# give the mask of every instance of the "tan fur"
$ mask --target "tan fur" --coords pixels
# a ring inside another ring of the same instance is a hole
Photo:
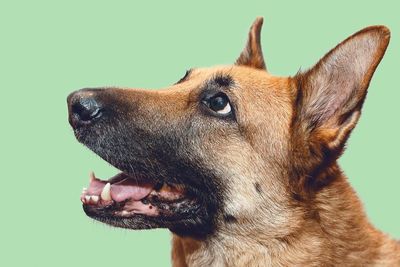
[[[81,137],[108,161],[117,166],[121,158],[141,167],[157,176],[171,166],[177,169],[164,173],[164,180],[179,175],[186,177],[170,181],[181,186],[195,186],[201,193],[190,195],[190,205],[196,209],[186,209],[184,216],[168,222],[171,211],[160,224],[150,224],[158,218],[130,216],[126,218],[116,217],[112,222],[120,227],[133,228],[166,227],[183,235],[172,234],[172,261],[174,267],[211,266],[400,266],[400,244],[373,227],[367,219],[361,203],[336,161],[344,151],[344,147],[361,114],[361,110],[371,78],[384,54],[390,40],[390,31],[384,26],[369,27],[351,36],[329,52],[311,69],[291,77],[276,77],[267,72],[262,53],[260,38],[262,18],[258,18],[251,27],[247,44],[234,65],[194,69],[179,82],[163,90],[118,89],[113,88],[96,92],[101,103],[118,115],[116,119],[106,120],[89,141]],[[223,94],[234,111],[224,117],[210,107],[204,96],[205,92],[213,97]],[[69,102],[76,98],[96,91],[84,90],[69,97]],[[218,84],[217,78],[230,80],[228,84]],[[100,144],[101,149],[93,145],[94,140]],[[128,170],[135,170],[135,166],[129,166]],[[121,127],[121,124],[135,127]],[[118,155],[110,155],[111,151]]]
[[[274,165],[289,156],[286,152],[291,145],[289,136],[293,130],[293,119],[299,111],[295,109],[297,81],[292,78],[273,77],[266,72],[257,70],[263,68],[260,58],[261,48],[255,50],[256,61],[244,57],[251,55],[251,48],[247,47],[238,60],[238,65],[249,65],[245,66],[221,67],[195,71],[185,89],[209,77],[210,73],[221,72],[231,74],[241,87],[247,89],[234,92],[239,101],[241,110],[244,114],[240,123],[247,126],[242,130],[248,142],[230,146],[228,142],[221,142],[220,147],[226,151],[226,157],[217,159],[229,166],[222,171],[232,173],[233,180],[226,181],[230,200],[227,204],[226,211],[237,219],[237,223],[220,225],[216,234],[205,240],[199,240],[173,235],[173,243],[172,257],[174,267],[195,266],[400,266],[400,245],[373,227],[368,221],[358,198],[336,163],[336,158],[318,175],[318,179],[328,179],[332,181],[317,190],[303,189],[304,184],[293,185],[280,178],[285,167]],[[336,126],[337,122],[330,119],[313,133],[310,139],[319,144],[326,143],[327,148],[340,154],[344,143],[359,117],[363,98],[370,79],[387,46],[387,42],[374,46],[364,48],[376,54],[370,59],[359,59],[370,62],[360,62],[355,68],[359,76],[348,77],[360,82],[360,103],[350,107],[353,111],[345,125]],[[337,58],[329,58],[329,53],[318,65],[305,75],[314,75],[314,79],[307,81],[318,83],[318,67],[331,68]],[[258,180],[261,190],[268,190],[268,195],[256,195],[250,181]],[[371,43],[381,41],[368,36],[368,28],[363,32],[351,38],[371,38]],[[254,25],[250,31],[248,47],[254,45],[253,40],[260,40],[254,34]],[[304,200],[300,203],[290,200],[293,193]],[[355,49],[351,47],[339,46],[339,49]],[[264,131],[269,127],[273,127],[274,131]],[[256,21],[257,26],[261,27],[262,22]],[[246,173],[250,164],[252,171]],[[358,53],[369,53],[362,50]]]
[[[261,231],[249,230],[247,234],[220,233],[210,241],[204,242],[173,236],[173,258],[175,267],[182,266],[400,266],[400,249],[397,243],[371,226],[364,215],[359,201],[343,175],[331,187],[323,190],[316,199],[318,214],[318,218],[303,218],[294,229],[287,229],[287,236],[279,238],[271,238],[269,234]]]

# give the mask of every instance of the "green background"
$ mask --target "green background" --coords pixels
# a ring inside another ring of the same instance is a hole
[[[392,39],[387,52],[372,81],[361,121],[350,139],[347,151],[341,160],[342,166],[365,205],[369,218],[379,228],[395,237],[400,238],[399,192],[400,176],[398,171],[400,144],[398,67],[400,56],[399,42],[400,20],[396,1],[292,1],[277,1],[273,3],[265,1],[149,1],[145,2],[123,1],[0,1],[0,61],[1,171],[0,266],[118,266],[170,266],[170,235],[167,230],[133,231],[114,229],[91,220],[84,215],[79,198],[81,188],[87,185],[89,171],[94,170],[99,177],[108,177],[118,172],[76,141],[67,121],[66,96],[78,88],[111,85],[150,88],[157,88],[175,83],[189,67],[229,64],[235,60],[244,45],[249,26],[257,15],[265,17],[262,41],[267,64],[271,73],[278,75],[293,75],[300,67],[306,68],[312,65],[326,52],[352,33],[368,25],[385,24],[392,30]]]

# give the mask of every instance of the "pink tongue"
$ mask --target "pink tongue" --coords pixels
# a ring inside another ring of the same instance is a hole
[[[120,182],[111,185],[111,195],[113,199],[114,200],[118,202],[123,201],[130,198],[135,201],[140,200],[147,196],[153,189],[153,185],[149,184],[141,184],[139,185],[133,181],[127,179]]]
[[[147,184],[141,183],[140,185],[134,181],[129,179],[126,179],[116,183],[111,184],[111,196],[113,200],[119,202],[123,201],[127,199],[131,199],[137,201],[142,199],[146,197],[153,189],[153,184]],[[88,190],[88,195],[100,195],[103,189],[107,182],[97,179],[91,180]]]
[[[88,195],[100,195],[103,189],[106,184],[106,182],[98,179],[93,179],[90,183],[88,189]]]

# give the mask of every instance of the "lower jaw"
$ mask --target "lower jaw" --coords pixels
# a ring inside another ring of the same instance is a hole
[[[123,228],[131,230],[137,230],[161,228],[169,229],[173,233],[179,235],[177,236],[194,238],[200,240],[204,239],[215,231],[215,226],[212,214],[203,207],[200,206],[197,202],[194,206],[184,202],[183,205],[191,206],[189,209],[184,211],[174,212],[174,208],[168,210],[159,208],[157,216],[150,216],[143,214],[135,213],[122,215],[118,202],[106,208],[101,210],[95,208],[89,205],[83,205],[83,208],[86,214],[91,218],[114,227]]]
[[[85,206],[84,204],[83,209],[87,216],[93,219],[98,221],[109,225],[115,227],[128,229],[133,230],[147,229],[158,228],[167,228],[163,227],[149,218],[158,218],[156,217],[149,217],[145,215],[141,214],[135,214],[135,216],[129,217],[121,216],[117,216],[107,213],[103,213],[93,210],[93,207]]]
[[[196,209],[199,207],[195,198],[183,197],[175,199],[168,199],[162,198],[162,193],[154,191],[143,199],[139,200],[133,200],[129,199],[119,202],[113,200],[105,202],[100,199],[96,204],[83,204],[83,207],[86,213],[91,217],[102,217],[118,219],[121,218],[129,218],[133,219],[138,216],[144,216],[150,219],[160,217],[166,220],[174,221],[179,220],[182,214],[192,214],[193,212],[188,211]]]

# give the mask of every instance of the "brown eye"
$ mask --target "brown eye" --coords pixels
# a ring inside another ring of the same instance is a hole
[[[230,105],[228,97],[224,94],[221,93],[208,99],[207,104],[210,109],[219,114],[223,115],[227,115],[231,113],[231,105]]]

